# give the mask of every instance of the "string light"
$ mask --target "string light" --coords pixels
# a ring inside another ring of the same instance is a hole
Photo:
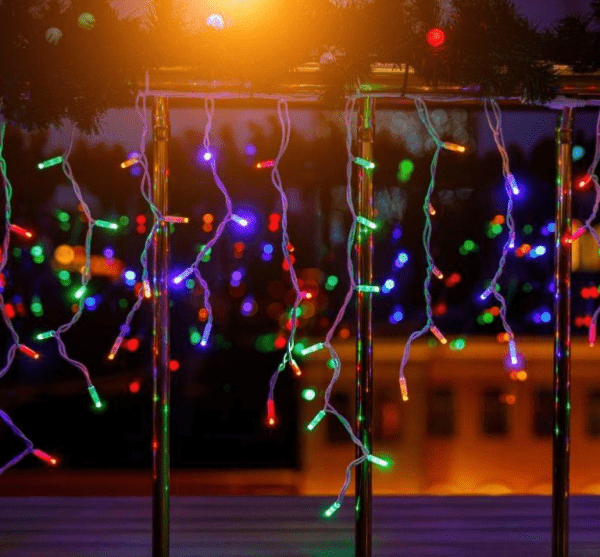
[[[357,216],[357,222],[362,225],[367,227],[375,231],[378,227],[378,225],[374,222],[366,218],[361,216]]]
[[[429,208],[431,204],[431,197],[435,188],[437,168],[440,152],[442,148],[458,152],[464,152],[465,148],[452,143],[442,142],[432,122],[426,106],[422,99],[416,97],[415,102],[418,115],[435,145],[435,149],[430,166],[430,179],[423,205],[423,211],[425,218],[425,223],[422,240],[427,262],[427,269],[423,287],[425,302],[426,322],[421,329],[415,331],[409,336],[405,345],[399,371],[399,382],[403,400],[408,400],[407,386],[404,371],[409,359],[412,343],[428,331],[439,333],[441,338],[445,338],[434,325],[433,316],[432,300],[430,291],[432,276],[436,276],[440,280],[444,277],[435,264],[431,252],[432,223]]]
[[[355,157],[354,159],[354,163],[368,170],[371,170],[375,168],[375,163],[372,162],[360,157]]]
[[[356,288],[357,291],[363,293],[379,293],[381,289],[379,286],[373,285],[357,285]]]
[[[54,457],[43,451],[38,449],[33,449],[32,454],[39,459],[50,465],[55,466],[58,464],[58,460]]]
[[[512,364],[517,366],[515,336],[507,319],[507,303],[499,288],[498,282],[503,272],[506,263],[509,250],[514,248],[516,232],[513,211],[513,195],[518,195],[519,191],[516,181],[510,170],[509,159],[504,140],[502,126],[502,117],[499,105],[494,99],[484,99],[484,110],[487,122],[493,137],[502,161],[502,171],[505,179],[504,181],[505,191],[508,199],[505,220],[508,230],[508,236],[503,248],[496,272],[485,291],[481,294],[480,299],[484,300],[492,294],[500,305],[499,315],[504,329],[509,339],[509,349]]]
[[[258,169],[270,168],[274,166],[275,164],[275,159],[271,159],[269,160],[263,161],[256,163],[255,167]]]
[[[10,223],[9,227],[10,231],[16,233],[16,234],[25,238],[30,239],[33,237],[33,234],[25,229],[19,226]]]
[[[386,460],[371,454],[370,453],[367,457],[368,461],[372,462],[372,463],[385,468],[389,467],[391,463],[390,461]]]
[[[37,334],[35,338],[38,340],[45,340],[54,337],[54,331],[48,331],[43,333]]]
[[[96,220],[95,223],[99,227],[107,229],[115,230],[119,229],[118,224],[102,220]]]
[[[164,222],[170,223],[181,224],[185,224],[189,223],[189,218],[187,217],[175,216],[166,216],[163,218]]]
[[[443,334],[441,332],[435,325],[430,326],[430,330],[435,337],[437,338],[440,343],[444,345],[447,344],[447,340]]]
[[[300,351],[302,356],[306,356],[310,354],[318,351],[324,348],[326,344],[321,342],[308,347]]]
[[[322,420],[325,416],[326,414],[325,410],[320,410],[318,413],[308,425],[306,430],[310,431],[314,430],[317,426]]]
[[[140,161],[140,157],[141,156],[137,155],[121,163],[120,167],[124,169],[139,163]]]
[[[247,219],[241,217],[235,214],[232,214],[231,217],[232,220],[241,226],[246,227],[247,227],[249,223]]]
[[[38,169],[43,170],[63,163],[63,156],[59,156],[49,159],[48,159],[38,164]]]
[[[93,402],[95,406],[95,407],[99,409],[103,407],[103,403],[100,399],[96,389],[91,383],[88,387],[88,391]]]
[[[33,359],[38,359],[40,358],[40,354],[32,349],[23,344],[19,344],[17,347],[19,351]]]

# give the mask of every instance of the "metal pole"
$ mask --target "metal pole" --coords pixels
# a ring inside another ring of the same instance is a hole
[[[169,257],[169,232],[168,223],[162,221],[154,238],[153,247],[153,315],[154,319],[153,342],[153,430],[152,531],[152,557],[169,557],[170,507],[170,387],[169,354],[169,304],[168,281]],[[170,130],[168,100],[163,97],[157,97],[154,103],[153,120],[154,124],[153,135],[154,158],[153,163],[153,202],[164,216],[168,212],[168,149]]]
[[[356,429],[358,438],[370,452],[372,445],[372,381],[373,359],[372,304],[372,294],[368,292],[357,292],[356,401]],[[366,460],[356,468],[355,513],[355,557],[371,557],[372,547],[372,485],[371,462]],[[357,228],[356,250],[357,254],[357,284],[368,285],[372,284],[373,268],[373,236],[371,228],[359,224]],[[359,105],[358,126],[359,156],[372,162],[373,156],[374,124],[374,99],[362,98]],[[358,201],[358,215],[373,220],[373,191],[372,170],[360,167]],[[357,457],[362,456],[362,452],[357,448]]]
[[[571,282],[571,238],[572,146],[573,108],[564,108],[557,129],[557,175],[555,235],[555,330],[554,353],[554,425],[553,448],[552,539],[552,557],[568,557],[569,511],[570,389],[571,337],[570,324],[571,302],[570,296]]]

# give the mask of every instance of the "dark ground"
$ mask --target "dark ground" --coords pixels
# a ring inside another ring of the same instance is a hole
[[[373,557],[550,557],[551,499],[543,496],[507,496],[503,497],[396,497],[375,499],[374,511]],[[171,557],[350,557],[354,555],[352,522],[353,500],[349,497],[333,519],[320,519],[320,513],[331,504],[333,498],[283,497],[175,497],[172,501],[172,524]],[[150,499],[146,497],[44,497],[22,498],[0,498],[0,556],[6,557],[150,557]],[[571,499],[570,557],[600,557],[600,497],[578,496]]]

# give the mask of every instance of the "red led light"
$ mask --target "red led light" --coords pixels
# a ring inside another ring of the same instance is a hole
[[[268,230],[271,232],[276,232],[279,230],[281,218],[281,215],[277,213],[273,213],[269,215],[268,220]]]
[[[174,372],[180,369],[180,363],[176,360],[171,360],[169,363],[169,368],[171,372]]]
[[[18,344],[18,348],[21,352],[30,357],[33,359],[38,359],[40,358],[40,354],[28,347],[22,344]]]
[[[136,338],[130,338],[132,339],[128,339],[125,345],[125,348],[131,352],[134,352],[138,350],[140,345],[140,341]]]
[[[275,159],[271,159],[271,160],[262,161],[257,163],[255,166],[258,169],[269,168],[274,166],[275,164]]]
[[[33,234],[23,228],[13,224],[10,225],[10,230],[15,233],[25,238],[29,239],[33,237]]]
[[[137,225],[142,225],[146,224],[147,220],[145,215],[141,214],[140,214],[138,215],[137,215],[135,220]]]
[[[426,36],[427,41],[430,46],[435,48],[440,46],[444,43],[446,38],[445,34],[443,30],[439,28],[434,28],[429,30]]]
[[[128,386],[130,393],[135,394],[139,393],[141,386],[139,382],[140,381],[132,381]]]
[[[5,312],[9,319],[13,319],[15,317],[16,313],[13,305],[9,303],[7,304],[5,304]]]
[[[286,345],[287,342],[285,337],[283,336],[279,336],[275,339],[274,343],[274,347],[277,349],[283,349]]]
[[[267,405],[267,425],[270,427],[275,427],[276,423],[276,419],[274,401],[272,400],[268,400]]]
[[[51,465],[54,466],[58,464],[58,460],[45,452],[38,449],[34,449],[33,451],[33,455],[35,456],[46,463]]]
[[[592,179],[592,177],[590,174],[586,174],[578,183],[578,188],[582,190],[586,188],[590,183]]]

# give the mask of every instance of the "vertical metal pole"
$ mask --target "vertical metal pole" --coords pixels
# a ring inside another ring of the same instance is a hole
[[[153,423],[152,538],[152,557],[169,557],[170,509],[170,395],[169,346],[169,302],[168,281],[169,259],[169,232],[168,223],[162,222],[156,233],[153,244],[153,315],[154,319],[153,342]],[[153,202],[164,216],[168,213],[168,149],[170,130],[168,100],[163,97],[157,97],[154,102],[153,123],[153,146],[154,150],[153,171]]]
[[[368,292],[357,292],[356,398],[356,429],[358,437],[366,448],[370,451],[372,447],[372,373],[373,369],[372,294]],[[356,468],[355,513],[355,557],[371,557],[372,547],[372,485],[371,462],[365,461]],[[356,248],[357,256],[357,284],[368,285],[372,284],[373,266],[373,236],[371,228],[358,224]],[[369,161],[373,161],[374,121],[374,99],[364,98],[359,103],[358,126],[359,156]],[[359,167],[358,215],[373,220],[373,191],[372,170]],[[357,447],[357,458],[363,453]]]
[[[568,557],[569,512],[570,390],[571,336],[570,325],[571,301],[570,297],[571,281],[571,235],[572,149],[573,108],[564,108],[557,129],[557,175],[555,235],[555,308],[554,375],[554,425],[553,448],[552,537],[552,557]]]

